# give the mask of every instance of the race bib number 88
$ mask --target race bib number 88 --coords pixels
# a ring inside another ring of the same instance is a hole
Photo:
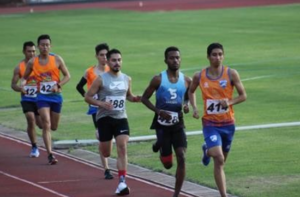
[[[228,112],[228,107],[224,107],[220,104],[219,100],[217,100],[207,99],[206,102],[206,110],[207,114],[222,114]]]
[[[125,97],[123,96],[106,96],[106,97],[105,101],[108,102],[110,102],[113,106],[113,110],[120,111],[125,109]]]

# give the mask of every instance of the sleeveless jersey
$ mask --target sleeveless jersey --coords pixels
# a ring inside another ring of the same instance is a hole
[[[54,93],[51,91],[53,86],[58,83],[60,82],[60,71],[57,65],[56,64],[56,56],[52,54],[48,54],[48,63],[45,65],[41,65],[39,62],[39,56],[35,57],[33,64],[33,72],[36,77],[38,84],[38,89],[39,93],[38,96],[38,100],[41,100],[55,102],[62,102],[62,98],[60,93]]]
[[[104,71],[105,72],[100,71],[97,67],[98,66],[94,66],[96,65],[89,67],[85,72],[85,77],[87,81],[87,88],[88,90],[91,86],[94,80],[103,73],[109,71],[109,67],[106,65],[105,64]],[[96,114],[98,106],[90,105],[89,104],[89,109],[87,113],[89,115]],[[94,99],[98,100],[98,94],[95,94],[94,97]]]
[[[113,110],[107,110],[103,108],[99,107],[98,109],[96,118],[97,120],[103,117],[109,116],[116,119],[120,119],[127,118],[126,109],[125,102],[126,104],[126,97],[129,86],[129,77],[121,72],[118,76],[114,76],[109,73],[110,72],[106,72],[102,74],[101,73],[102,83],[102,87],[99,91],[98,93],[98,97],[100,101],[104,101],[112,103],[113,107]]]
[[[221,74],[217,79],[213,79],[208,76],[208,68],[204,69],[200,72],[200,77],[199,86],[202,92],[202,96],[204,108],[204,114],[202,118],[203,124],[205,126],[222,126],[234,124],[234,113],[232,105],[224,109],[219,102],[220,99],[226,99],[231,100],[233,93],[233,86],[231,82],[230,74],[230,68],[223,65]]]
[[[168,78],[167,71],[163,71],[162,73],[161,71],[161,83],[159,87],[156,92],[156,108],[163,110],[168,111],[172,118],[170,121],[162,120],[159,116],[155,115],[154,120],[155,121],[157,121],[160,125],[167,126],[171,126],[183,121],[182,118],[182,111],[181,113],[183,103],[184,101],[184,97],[186,90],[184,75],[183,73],[179,72],[179,77],[177,82],[175,83],[170,82]]]
[[[25,101],[36,102],[37,92],[37,82],[35,77],[33,73],[32,72],[26,81],[25,87],[24,85],[23,89],[24,88],[26,92],[26,94],[21,94],[21,101]],[[19,68],[19,78],[22,78],[24,75],[26,68],[26,64],[24,60],[20,62],[18,66]]]
[[[100,71],[97,67],[98,66],[92,66],[88,68],[85,73],[85,77],[87,81],[87,88],[89,89],[91,86],[93,82],[97,77],[103,73],[103,72]],[[104,69],[104,73],[105,72],[109,71],[109,67],[106,65]]]

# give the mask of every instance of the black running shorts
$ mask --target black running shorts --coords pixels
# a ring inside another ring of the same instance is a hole
[[[98,128],[99,140],[100,142],[104,142],[112,140],[114,136],[115,138],[119,135],[129,135],[130,133],[128,122],[126,118],[122,119],[117,119],[110,117],[102,117],[104,118],[100,118],[97,122]]]

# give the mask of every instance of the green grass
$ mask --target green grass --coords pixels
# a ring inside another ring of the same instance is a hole
[[[94,46],[101,42],[107,42],[111,47],[121,49],[123,56],[123,72],[131,76],[133,80],[133,93],[141,94],[153,76],[165,68],[163,53],[168,46],[175,45],[180,48],[182,57],[182,69],[186,75],[190,76],[207,65],[206,48],[212,42],[221,42],[225,48],[225,63],[238,71],[246,89],[248,97],[246,102],[234,107],[238,126],[299,121],[300,113],[299,99],[300,95],[299,87],[300,67],[299,49],[300,15],[300,4],[291,5],[248,8],[209,10],[161,12],[149,12],[145,13],[125,11],[101,10],[82,10],[10,15],[0,15],[1,30],[0,35],[1,46],[0,51],[0,95],[0,121],[3,126],[24,130],[26,123],[19,104],[20,96],[9,88],[13,69],[23,57],[21,52],[23,42],[29,40],[35,41],[40,34],[47,33],[52,37],[53,51],[63,57],[70,71],[72,77],[69,83],[63,87],[64,101],[60,127],[53,135],[54,140],[95,138],[91,118],[85,114],[87,106],[75,88],[85,69],[96,62],[94,55]],[[229,191],[240,196],[297,196],[299,183],[299,161],[296,154],[297,127],[254,131],[237,133],[233,149],[226,167]],[[212,174],[212,165],[206,169],[199,165],[199,156],[202,137],[189,137],[187,179],[213,187],[215,186]],[[153,114],[142,105],[128,103],[127,107],[132,136],[153,134],[149,127]],[[161,171],[163,166],[154,158],[158,156],[150,152],[150,143],[130,144],[129,161]],[[187,130],[201,130],[201,121],[193,119],[189,113],[185,119]],[[199,109],[203,109],[199,91],[197,91]]]

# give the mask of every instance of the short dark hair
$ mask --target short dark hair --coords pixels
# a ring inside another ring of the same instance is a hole
[[[109,47],[107,43],[101,43],[97,45],[96,46],[95,48],[96,56],[100,51],[105,49],[105,50],[109,51]]]
[[[224,53],[224,50],[222,44],[218,43],[213,43],[209,45],[207,49],[207,55],[210,56],[210,55],[214,48],[215,49],[221,49]]]
[[[51,43],[51,39],[49,35],[47,34],[42,34],[44,35],[40,35],[37,40],[37,42],[38,46],[40,41],[45,39],[49,39]]]
[[[28,42],[24,42],[23,47],[23,51],[25,51],[27,46],[32,47],[36,45],[31,41],[26,41]]]
[[[107,59],[110,59],[111,55],[114,54],[120,54],[121,56],[121,52],[117,49],[112,49],[109,51],[108,52],[106,55]]]
[[[177,47],[173,46],[171,46],[166,49],[164,55],[166,60],[168,56],[168,53],[172,51],[176,51],[180,52],[180,51]]]

